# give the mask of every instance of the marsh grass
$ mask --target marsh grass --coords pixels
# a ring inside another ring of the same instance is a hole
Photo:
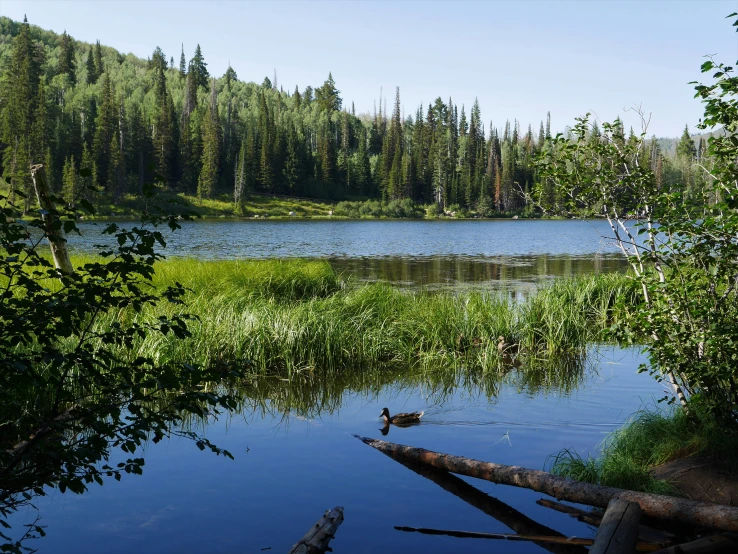
[[[193,314],[199,318],[190,325],[192,336],[182,341],[167,337],[146,337],[138,342],[130,355],[149,355],[159,359],[208,364],[242,363],[261,375],[277,371],[289,376],[306,371],[352,371],[391,366],[429,370],[438,368],[492,371],[506,371],[512,364],[525,370],[546,366],[546,359],[580,357],[587,344],[600,339],[607,322],[613,318],[617,299],[629,290],[629,280],[621,275],[594,276],[557,281],[518,303],[501,293],[456,293],[400,290],[385,284],[351,285],[337,276],[327,262],[295,260],[205,261],[174,259],[157,263],[155,287],[179,282],[190,290],[184,306],[170,305],[165,316],[181,311]],[[107,314],[103,326],[122,319],[145,320],[163,315],[144,308],[140,313]],[[498,353],[498,336],[516,347],[513,353]]]
[[[727,464],[734,472],[738,470],[738,436],[729,433],[713,419],[700,413],[698,407],[693,407],[689,415],[679,408],[667,412],[639,411],[620,429],[611,434],[602,444],[598,458],[584,457],[573,451],[564,450],[550,459],[551,472],[582,481],[635,490],[665,494],[676,494],[675,489],[667,483],[654,478],[649,471],[654,467],[673,460],[689,456],[705,456]]]

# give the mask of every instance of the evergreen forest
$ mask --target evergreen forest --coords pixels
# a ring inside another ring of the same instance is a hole
[[[562,203],[552,185],[540,181],[534,160],[544,149],[553,147],[550,114],[534,128],[513,118],[500,127],[485,123],[477,101],[468,109],[440,96],[404,118],[399,87],[391,106],[381,95],[373,113],[356,113],[353,103],[344,100],[331,72],[320,86],[283,90],[275,75],[258,83],[241,80],[230,66],[222,77],[210,74],[204,53],[198,44],[190,58],[182,47],[177,60],[156,47],[147,61],[109,47],[77,41],[65,32],[60,34],[0,17],[0,98],[2,178],[30,198],[29,164],[43,163],[53,190],[69,202],[82,197],[100,206],[142,196],[145,183],[156,181],[169,192],[205,199],[217,198],[240,205],[251,195],[279,195],[328,200],[397,200],[430,207],[430,216],[448,209],[483,217],[517,214],[532,216],[545,214]],[[701,136],[696,143],[687,128],[675,148],[664,148],[664,139],[644,141],[658,185],[686,193],[699,188],[703,173],[696,167],[707,147]],[[589,206],[586,215],[597,214],[600,206]],[[635,134],[620,127],[622,139]],[[533,204],[529,192],[535,190],[539,201]]]

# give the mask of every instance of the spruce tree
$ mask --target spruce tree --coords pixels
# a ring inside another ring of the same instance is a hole
[[[23,191],[26,195],[26,209],[30,208],[30,190],[31,184],[29,167],[33,160],[32,132],[34,116],[38,108],[39,90],[43,57],[42,52],[33,44],[28,23],[26,18],[13,42],[8,63],[0,84],[1,112],[3,128],[1,144],[5,147],[3,153],[3,174],[15,190]]]
[[[543,122],[541,121],[539,130],[537,148],[539,152],[543,149],[545,141],[545,134]]]
[[[96,42],[94,54],[95,70],[96,77],[95,78],[95,83],[99,78],[104,72],[104,68],[102,56],[102,52],[101,45],[99,39]]]
[[[204,60],[199,43],[198,43],[193,57],[190,61],[189,68],[189,72],[194,73],[195,85],[202,88],[208,88],[209,78],[210,77],[207,68],[207,64]]]
[[[287,152],[283,174],[289,194],[296,194],[300,181],[300,164],[297,141],[297,135],[293,127],[291,127],[288,135],[287,146]]]
[[[86,83],[89,85],[96,83],[98,78],[94,60],[93,48],[90,44],[88,51],[86,62]]]
[[[74,42],[64,30],[62,36],[60,46],[60,53],[58,69],[58,74],[67,74],[72,85],[76,85],[76,65],[74,47]]]
[[[186,75],[186,69],[187,69],[185,56],[183,47],[183,43],[182,46],[180,59],[179,66],[179,72],[181,77],[184,78]]]
[[[174,181],[178,146],[178,128],[172,100],[167,90],[163,67],[158,63],[155,67],[156,75],[156,111],[154,121],[153,143],[157,172],[171,187]]]
[[[97,118],[95,122],[95,131],[92,146],[92,155],[96,165],[97,172],[95,176],[95,184],[102,186],[108,185],[108,179],[110,175],[110,162],[111,152],[110,148],[112,139],[117,132],[116,125],[117,123],[114,94],[108,73],[104,73],[103,79],[99,110]]]
[[[201,161],[202,168],[200,173],[198,185],[198,196],[201,198],[210,198],[215,194],[218,180],[218,174],[220,159],[220,123],[217,108],[217,101],[215,87],[215,80],[213,79],[211,86],[210,99],[210,103],[207,116],[204,118],[202,131],[203,143],[203,151]]]
[[[342,100],[339,96],[340,92],[336,87],[331,73],[329,72],[328,78],[321,87],[315,91],[316,100],[321,111],[327,111],[330,113],[334,111],[341,111]]]
[[[71,204],[77,200],[79,193],[79,187],[77,169],[75,165],[74,156],[72,156],[65,159],[62,175],[62,196],[67,203]]]

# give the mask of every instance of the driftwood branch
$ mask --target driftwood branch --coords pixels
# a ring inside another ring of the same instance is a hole
[[[543,498],[536,501],[537,504],[571,516],[581,522],[597,527],[601,524],[603,518],[603,514],[592,511],[588,511]],[[640,524],[638,536],[641,541],[660,544],[664,547],[673,544],[675,535],[659,529]]]
[[[406,532],[415,532],[423,534],[449,536],[459,538],[468,538],[491,539],[534,542],[539,543],[550,543],[562,545],[590,546],[594,544],[594,539],[581,538],[577,537],[552,536],[536,535],[524,535],[493,533],[475,532],[451,530],[443,530],[427,528],[419,528],[403,526],[395,526],[395,530]],[[650,543],[636,543],[636,550],[640,552],[654,552],[661,547]]]
[[[52,201],[43,165],[39,164],[31,166],[31,174],[40,209],[45,234],[49,242],[54,263],[56,268],[64,274],[69,275],[74,272],[69,256],[65,237],[63,232],[58,223],[58,216],[54,215],[56,213],[54,205]]]
[[[331,551],[328,544],[332,538],[344,519],[343,507],[336,507],[331,510],[328,510],[311,528],[304,536],[301,540],[292,547],[288,554],[317,554]]]
[[[732,533],[722,533],[700,538],[691,542],[673,546],[656,552],[655,554],[735,554],[738,550],[738,534]]]
[[[362,441],[386,454],[443,470],[507,485],[531,489],[562,500],[606,508],[611,498],[621,498],[638,504],[644,515],[660,519],[667,519],[682,523],[707,527],[728,531],[738,532],[738,507],[733,507],[661,495],[638,492],[580,482],[543,471],[480,461],[387,442],[374,439],[356,436]]]
[[[551,536],[565,538],[565,536],[553,529],[539,523],[501,501],[481,491],[455,475],[434,468],[400,459],[394,460],[418,474],[432,481],[446,491],[497,520],[520,535],[528,535]],[[543,542],[538,545],[554,554],[586,554],[587,550],[583,547],[574,545],[570,542],[564,543]]]

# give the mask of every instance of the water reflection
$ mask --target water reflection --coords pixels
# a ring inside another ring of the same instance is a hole
[[[492,258],[460,256],[437,256],[414,258],[392,257],[336,258],[330,260],[331,265],[340,274],[352,277],[361,282],[389,282],[396,286],[435,289],[451,287],[467,289],[511,289],[522,290],[534,288],[537,283],[558,277],[572,277],[585,274],[599,274],[626,271],[628,262],[616,254],[589,256],[543,255],[501,256]]]
[[[460,366],[429,369],[398,367],[345,371],[309,371],[295,372],[287,379],[283,374],[255,375],[240,382],[234,392],[241,397],[240,411],[250,417],[278,417],[287,422],[287,415],[308,420],[330,416],[340,411],[344,402],[358,398],[373,400],[386,393],[389,387],[399,396],[406,394],[420,394],[424,399],[425,406],[438,407],[434,414],[439,415],[450,398],[461,396],[472,402],[494,403],[502,388],[506,387],[530,397],[540,394],[568,394],[580,386],[592,364],[585,352],[525,360],[516,367],[502,365],[496,370]]]
[[[36,544],[43,552],[200,552],[286,552],[327,507],[345,505],[347,518],[331,545],[335,552],[421,552],[436,554],[461,550],[468,554],[489,553],[489,543],[395,532],[394,525],[475,530],[506,534],[514,526],[535,522],[568,536],[588,536],[589,530],[575,519],[534,504],[540,495],[531,491],[479,481],[470,489],[459,479],[441,480],[430,474],[419,475],[352,438],[351,434],[382,438],[379,412],[384,405],[400,411],[427,410],[422,424],[406,429],[391,429],[389,441],[505,464],[542,469],[547,456],[567,447],[586,453],[650,397],[661,394],[660,384],[635,371],[644,360],[637,350],[601,349],[601,354],[491,371],[440,370],[432,372],[402,368],[294,374],[291,379],[268,376],[252,378],[242,384],[241,415],[208,423],[207,437],[236,455],[233,461],[202,454],[190,441],[167,440],[146,450],[145,474],[93,488],[85,495],[53,495],[37,500],[49,535]],[[504,551],[530,554],[543,551],[536,544],[505,544]],[[525,513],[512,515],[502,503]]]

